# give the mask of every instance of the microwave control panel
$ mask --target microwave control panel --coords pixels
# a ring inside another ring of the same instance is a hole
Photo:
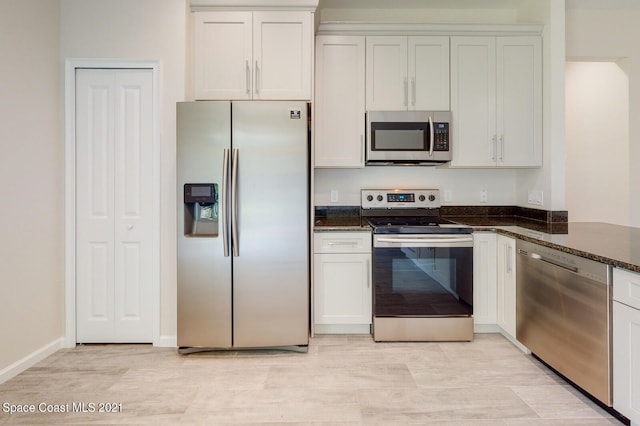
[[[449,123],[443,122],[436,122],[433,124],[434,128],[434,151],[449,151]]]

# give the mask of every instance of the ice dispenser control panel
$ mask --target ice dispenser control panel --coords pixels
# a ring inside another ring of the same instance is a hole
[[[217,184],[213,183],[188,183],[184,185],[184,235],[188,237],[218,237],[218,213],[217,190]]]
[[[184,202],[187,203],[212,204],[216,202],[216,191],[215,184],[184,184]]]

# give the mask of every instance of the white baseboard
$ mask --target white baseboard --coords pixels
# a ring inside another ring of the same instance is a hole
[[[501,331],[500,327],[495,324],[474,324],[474,333],[500,333]]]
[[[66,338],[62,337],[57,339],[32,353],[8,366],[0,371],[0,384],[5,382],[16,376],[64,347],[65,339]]]
[[[154,343],[154,346],[159,347],[177,347],[177,336],[175,335],[161,335],[158,341]]]

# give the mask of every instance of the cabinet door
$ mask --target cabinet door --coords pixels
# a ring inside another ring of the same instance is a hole
[[[311,100],[312,54],[312,14],[308,12],[253,12],[253,99],[266,99]]]
[[[194,23],[194,96],[195,100],[216,99],[251,99],[252,65],[252,12],[198,12],[193,14]]]
[[[640,424],[640,311],[617,301],[613,301],[613,405],[616,410],[631,420],[632,424]],[[616,285],[614,275],[614,286]]]
[[[364,167],[365,95],[365,38],[361,36],[318,36],[316,40],[316,73],[314,137],[314,163],[316,167]]]
[[[515,264],[516,260],[515,255],[515,239],[499,235],[497,237],[497,324],[507,333],[515,338],[516,332],[516,283]]]
[[[371,36],[366,38],[366,110],[406,110],[408,106],[407,52],[407,36]]]
[[[414,110],[448,111],[450,106],[449,61],[449,37],[417,36],[410,36],[408,40],[408,70],[409,92],[409,109]]]
[[[451,37],[451,104],[453,127],[453,151],[452,166],[475,167],[496,166],[496,80],[495,37]]]
[[[496,39],[497,53],[497,133],[498,137],[497,152],[497,161],[499,166],[515,167],[542,166],[542,114],[541,41],[539,37],[500,37]]]
[[[371,324],[372,306],[372,294],[370,274],[370,263],[371,255],[367,253],[314,254],[314,324]]]
[[[477,232],[473,234],[474,241],[473,264],[473,271],[474,287],[473,298],[474,324],[479,325],[496,325],[496,234],[492,232]]]

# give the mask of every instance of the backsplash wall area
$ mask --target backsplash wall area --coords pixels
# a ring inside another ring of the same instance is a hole
[[[314,206],[353,206],[360,205],[360,189],[417,188],[440,189],[442,205],[517,205],[517,171],[512,169],[451,169],[446,166],[435,167],[417,166],[371,166],[360,169],[314,169]],[[487,203],[480,202],[481,190],[487,190]],[[331,202],[331,191],[337,191],[337,201]],[[451,192],[451,201],[445,200],[445,192]]]

